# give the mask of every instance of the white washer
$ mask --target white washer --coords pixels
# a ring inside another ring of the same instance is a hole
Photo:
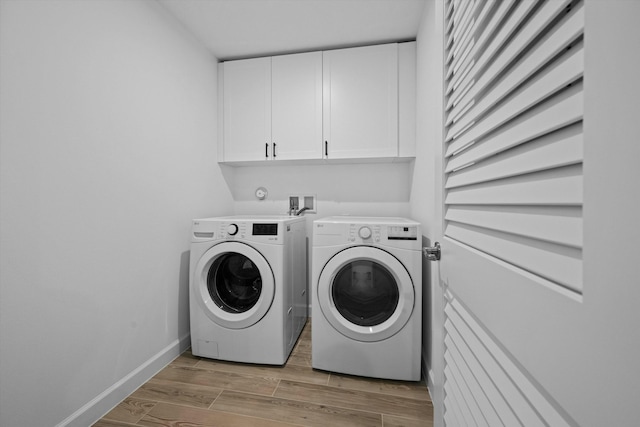
[[[193,220],[190,262],[190,318],[192,351],[194,355],[215,359],[239,362],[280,365],[285,363],[307,319],[308,303],[307,295],[306,224],[304,217],[274,216],[233,216]]]
[[[416,381],[421,379],[422,274],[421,232],[419,223],[404,218],[386,218],[337,216],[314,221],[313,229],[312,274],[312,366],[318,369],[360,376]]]

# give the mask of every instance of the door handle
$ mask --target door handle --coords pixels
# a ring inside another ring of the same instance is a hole
[[[273,145],[272,154],[273,154],[273,158],[277,157],[276,156],[276,144],[274,141]]]
[[[265,157],[268,158],[269,154],[268,156],[268,152],[269,144],[267,143],[265,143]]]
[[[441,248],[439,242],[435,242],[434,246],[427,247],[423,247],[423,253],[427,260],[432,261],[437,261],[441,259]]]

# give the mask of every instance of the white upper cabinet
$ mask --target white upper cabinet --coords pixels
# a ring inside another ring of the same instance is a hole
[[[232,163],[280,160],[294,161],[301,160],[383,159],[410,158],[415,154],[415,42],[296,54],[225,62],[219,65],[220,104],[219,161]]]
[[[322,52],[311,52],[302,54],[286,55],[272,57],[272,142],[274,149],[272,158],[278,160],[307,159],[316,159],[320,158],[322,151]]]
[[[223,157],[224,161],[250,161],[267,159],[271,154],[272,147],[271,140],[271,57],[225,62],[223,69],[224,74],[223,79]]]
[[[326,159],[386,157],[398,157],[398,44],[382,45],[336,50],[323,52],[323,137],[325,142],[324,153]]]
[[[317,52],[224,62],[222,67],[223,107],[223,143],[222,158],[227,162],[267,160],[316,159],[321,158],[322,140],[322,52]]]

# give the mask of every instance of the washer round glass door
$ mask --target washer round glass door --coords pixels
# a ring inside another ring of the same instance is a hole
[[[389,338],[402,329],[409,319],[413,310],[415,295],[412,281],[405,267],[393,256],[384,250],[367,246],[357,246],[343,250],[332,257],[325,265],[318,280],[317,292],[318,302],[324,316],[335,329],[347,337],[355,340],[372,342]]]
[[[220,325],[228,328],[239,329],[248,327],[258,322],[268,311],[274,298],[275,290],[273,273],[268,263],[262,254],[254,248],[246,244],[238,242],[224,242],[209,249],[200,259],[195,269],[194,278],[195,294],[201,307],[210,319]]]

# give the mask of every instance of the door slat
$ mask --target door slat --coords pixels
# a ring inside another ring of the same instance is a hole
[[[496,13],[492,14],[486,25],[481,29],[482,31],[469,58],[478,58],[482,56],[494,32],[498,30],[503,19],[511,9],[515,3],[515,0],[505,0],[499,2],[499,6]],[[447,93],[455,86],[459,86],[460,81],[460,77],[455,78],[450,81],[447,87]],[[476,63],[473,68],[473,72],[469,74],[469,80],[473,79],[479,71],[480,66]],[[446,107],[448,108],[455,103],[456,99],[451,97]]]
[[[558,205],[573,206],[582,204],[582,165],[575,165],[546,171],[456,188],[448,190],[445,199],[446,205],[457,204],[518,205]]]
[[[581,78],[583,74],[584,54],[583,46],[576,47],[559,61],[554,63],[533,78],[521,88],[510,94],[509,98],[494,109],[478,112],[479,115],[488,114],[469,132],[466,121],[457,123],[450,127],[446,137],[447,141],[455,140],[450,143],[447,152],[447,156],[461,146],[482,136],[527,110],[551,95]]]
[[[545,3],[536,13],[534,19],[530,20],[525,26],[491,64],[480,78],[478,78],[473,90],[468,92],[453,111],[448,122],[459,121],[461,114],[459,110],[481,93],[486,92],[496,77],[504,74],[498,86],[490,88],[491,94],[483,95],[483,102],[496,102],[529,77],[550,59],[567,46],[582,32],[580,27],[571,33],[567,25],[556,26],[556,31],[546,35],[547,42],[539,43],[535,46],[530,46],[546,29],[557,13],[565,8],[569,1],[562,2],[558,1]],[[574,16],[580,11],[574,11],[572,15],[574,18],[572,22],[579,25],[582,21],[580,16]],[[506,71],[517,59],[517,63],[510,71]],[[526,58],[518,60],[522,53],[526,53]],[[557,32],[561,34],[555,37],[550,37]],[[480,106],[483,103],[475,103]]]
[[[448,208],[445,217],[448,221],[490,229],[538,240],[581,249],[583,245],[582,236],[582,211],[581,207],[569,206],[552,207],[546,206],[494,206],[456,205]]]
[[[570,290],[580,293],[582,292],[582,264],[581,260],[582,252],[578,249],[525,238],[498,231],[460,224],[451,222],[446,225],[446,236],[472,247],[480,249],[484,252]]]
[[[495,155],[456,172],[451,173],[447,179],[445,188],[452,188],[514,176],[556,168],[569,165],[581,163],[583,156],[583,135],[581,126],[572,126],[546,135]]]
[[[451,354],[451,359],[454,360],[460,371],[460,375],[464,378],[472,395],[477,408],[482,417],[479,423],[493,427],[498,427],[503,425],[501,421],[487,397],[474,373],[470,368],[465,358],[462,357],[456,346],[453,342],[450,335],[445,336],[445,343],[446,351]]]
[[[567,427],[571,426],[540,392],[514,363],[510,357],[504,353],[495,341],[475,320],[457,299],[452,299],[451,305],[455,311],[466,324],[471,325],[476,335],[487,349],[499,363],[500,365],[518,387],[531,405],[542,417],[547,425],[557,427]]]
[[[485,158],[492,156],[516,146],[572,124],[581,126],[580,122],[583,115],[582,107],[583,103],[583,83],[579,83],[540,104],[513,120],[490,135],[487,140],[482,140],[449,159],[445,171],[449,173],[467,164],[476,163]]]
[[[480,363],[477,355],[474,354],[458,331],[451,318],[448,318],[445,324],[445,343],[447,350],[450,354],[457,352],[460,358],[464,359],[479,384],[482,384],[482,389],[477,397],[481,401],[488,402],[490,406],[484,406],[484,413],[490,421],[492,426],[504,426],[519,425],[518,421],[513,414],[496,386],[485,369]],[[447,307],[445,311],[447,314]]]

